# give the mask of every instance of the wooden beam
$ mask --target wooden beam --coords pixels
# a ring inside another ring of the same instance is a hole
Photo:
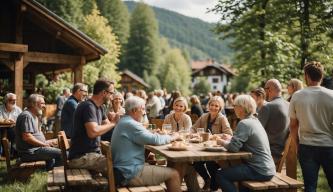
[[[21,55],[18,60],[15,60],[15,69],[14,74],[15,72],[15,78],[14,82],[15,86],[15,93],[17,97],[17,105],[21,108],[23,109],[23,56]]]
[[[27,52],[25,55],[25,60],[28,62],[42,63],[53,64],[60,64],[73,65],[77,65],[81,63],[81,56],[68,55],[64,54],[49,53],[39,52]]]
[[[24,53],[28,51],[28,45],[21,44],[7,43],[0,43],[0,51],[11,52],[13,52]]]
[[[82,55],[80,64],[75,67],[74,70],[74,83],[83,82],[83,66],[86,62],[86,60],[84,56],[83,57]]]

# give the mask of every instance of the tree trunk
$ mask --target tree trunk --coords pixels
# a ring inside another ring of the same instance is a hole
[[[259,17],[259,37],[262,43],[260,48],[261,66],[264,67],[264,70],[262,75],[266,76],[267,75],[268,75],[266,63],[266,48],[264,44],[265,42],[265,37],[266,17],[266,8],[268,1],[269,0],[264,0],[261,5],[261,10],[259,11],[265,11],[265,13],[261,14]]]
[[[299,1],[300,11],[300,16],[299,20],[300,24],[301,34],[300,40],[301,40],[300,44],[301,50],[301,61],[300,66],[302,70],[309,56],[309,49],[310,35],[310,31],[309,12],[309,0],[301,0]]]

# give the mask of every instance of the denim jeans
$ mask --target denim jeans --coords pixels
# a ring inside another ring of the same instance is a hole
[[[28,153],[20,153],[19,155],[21,159],[23,162],[36,161],[46,161],[46,170],[51,170],[53,167],[62,165],[63,163],[61,156],[61,150],[57,148],[51,147],[41,147],[39,148],[32,153],[34,154]]]
[[[221,187],[222,191],[225,192],[237,192],[237,189],[233,182],[240,181],[250,180],[261,181],[266,181],[270,180],[273,176],[268,176],[262,175],[257,172],[256,171],[245,164],[241,164],[233,167],[219,169],[217,172],[216,177],[216,181],[219,187]],[[250,190],[244,187],[240,187],[239,190],[241,192],[249,191]]]
[[[211,179],[210,188],[212,190],[217,190],[218,188],[215,177],[216,173],[219,168],[219,166],[216,162],[212,161],[198,161],[200,162],[196,162],[193,164],[194,168],[198,173],[204,180],[206,183],[206,180]]]
[[[325,174],[329,185],[331,189],[332,192],[333,190],[333,147],[324,147],[304,145],[301,144],[299,148],[299,160],[301,167],[304,180],[305,192],[315,192],[317,187],[318,173],[321,165]]]

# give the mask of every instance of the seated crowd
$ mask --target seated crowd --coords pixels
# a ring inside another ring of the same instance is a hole
[[[250,95],[229,95],[225,97],[217,93],[201,100],[195,95],[190,98],[192,104],[189,112],[188,100],[177,91],[173,92],[169,98],[165,91],[161,90],[147,94],[142,90],[124,94],[116,91],[114,82],[101,78],[94,83],[92,96],[86,99],[88,92],[88,86],[81,83],[75,84],[72,90],[73,94],[64,102],[60,120],[61,124],[61,130],[65,130],[67,137],[72,139],[68,155],[70,168],[84,168],[107,175],[107,158],[101,154],[100,145],[101,139],[109,141],[112,152],[115,180],[117,186],[137,186],[158,185],[164,182],[168,191],[181,191],[182,176],[189,191],[215,191],[220,188],[225,192],[232,192],[238,190],[234,182],[247,180],[262,181],[269,181],[276,173],[276,165],[280,162],[287,138],[290,134],[294,141],[300,145],[298,153],[305,184],[305,191],[316,191],[319,166],[322,166],[332,191],[333,189],[333,132],[332,126],[333,91],[319,86],[324,74],[322,65],[318,62],[309,62],[304,68],[304,76],[307,87],[303,88],[301,80],[291,79],[287,86],[289,96],[286,101],[282,95],[282,86],[278,79],[269,79],[263,88],[259,87],[251,91]],[[17,145],[12,147],[21,161],[31,161],[42,160],[46,161],[47,169],[62,165],[61,152],[56,146],[57,142],[46,140],[42,131],[40,117],[45,106],[44,96],[36,94],[28,96],[26,108],[23,112],[15,105],[16,95],[9,92],[5,97],[4,104],[0,109],[0,119],[11,119],[15,124],[15,134],[8,129],[8,139]],[[235,166],[221,168],[216,161],[204,161],[190,162],[185,171],[184,175],[179,175],[176,169],[164,166],[150,165],[145,162],[147,155],[144,145],[164,145],[182,138],[183,131],[191,133],[205,132],[216,135],[217,144],[222,146],[230,152],[246,151],[251,153],[252,157]],[[146,128],[151,118],[164,119],[164,124],[170,124],[172,129],[171,133],[156,133]],[[239,121],[236,127],[231,127],[224,109],[232,108]],[[204,179],[204,187],[200,189],[197,178],[196,172]],[[199,118],[192,123],[191,113],[195,114]],[[240,191],[248,190],[239,186]]]

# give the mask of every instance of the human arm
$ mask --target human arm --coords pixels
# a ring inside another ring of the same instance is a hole
[[[263,106],[258,115],[258,119],[264,128],[266,128],[266,127],[270,114],[269,104],[267,104]]]
[[[234,152],[238,152],[243,146],[246,141],[247,143],[247,141],[249,137],[252,133],[252,129],[246,124],[242,122],[239,122],[237,126],[237,130],[231,138],[230,143],[223,143],[225,144],[224,147],[229,151]]]
[[[297,145],[299,142],[298,133],[299,125],[299,121],[295,118],[290,118],[290,133],[294,141],[296,141]]]
[[[50,145],[46,142],[41,141],[37,139],[29,132],[25,132],[23,133],[22,134],[22,139],[27,143],[37,147],[49,147]]]

